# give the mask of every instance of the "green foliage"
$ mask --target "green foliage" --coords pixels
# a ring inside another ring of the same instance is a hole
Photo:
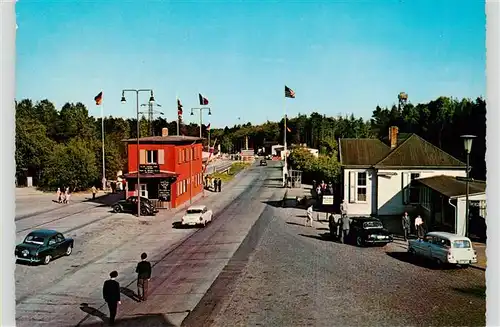
[[[288,157],[288,163],[293,169],[300,170],[308,172],[313,170],[313,167],[315,163],[316,159],[311,152],[304,148],[297,148],[290,152],[290,154]]]

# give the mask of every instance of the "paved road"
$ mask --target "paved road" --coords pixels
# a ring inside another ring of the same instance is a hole
[[[327,225],[318,223],[314,228],[303,227],[303,218],[296,217],[305,214],[297,209],[285,209],[268,206],[264,211],[233,260],[184,323],[185,326],[215,326],[219,327],[254,326],[479,326],[485,326],[485,272],[473,268],[454,270],[435,270],[421,262],[408,260],[405,254],[405,246],[398,242],[383,248],[360,248],[328,241],[321,235],[327,232]]]
[[[159,275],[162,266],[171,267],[173,259],[175,269],[168,274],[177,278],[172,284],[176,291],[189,289],[189,299],[179,298],[176,304],[189,310],[193,308],[217,275],[217,266],[220,271],[236,249],[238,240],[242,240],[246,234],[245,228],[250,229],[251,218],[257,219],[259,213],[254,214],[248,203],[254,203],[262,191],[261,187],[267,173],[258,166],[242,173],[235,181],[225,185],[221,193],[206,192],[207,197],[198,202],[208,204],[218,216],[213,224],[199,232],[195,229],[172,229],[172,222],[180,220],[181,212],[172,216],[161,214],[149,223],[140,223],[131,215],[110,213],[110,208],[97,203],[82,202],[33,215],[17,218],[17,241],[21,240],[31,228],[54,228],[75,239],[75,249],[71,256],[54,260],[47,266],[31,266],[20,264],[16,265],[16,312],[17,326],[74,326],[80,322],[84,325],[103,320],[87,313],[91,307],[101,311],[103,304],[101,291],[102,283],[113,269],[121,272],[118,280],[125,286],[135,280],[135,265],[142,251],[149,253],[150,261],[156,265]],[[170,307],[159,313],[170,313],[172,320],[180,323],[187,313],[171,311],[175,304],[169,302]],[[214,261],[215,267],[207,263],[197,270],[193,270],[193,258]],[[204,279],[193,285],[195,274],[201,275]],[[224,253],[219,260],[211,260],[216,253]],[[206,242],[215,241],[211,248]],[[276,190],[272,189],[268,195],[272,195]],[[153,279],[152,286],[157,281],[162,279]],[[244,210],[241,216],[235,213]],[[80,307],[84,302],[88,307]],[[243,220],[236,224],[236,219]],[[128,304],[125,298],[124,306]]]

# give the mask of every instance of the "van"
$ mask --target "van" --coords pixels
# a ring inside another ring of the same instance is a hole
[[[408,251],[411,254],[427,258],[439,265],[448,264],[458,265],[467,267],[471,264],[477,263],[477,253],[473,248],[471,240],[469,238],[446,232],[430,232],[425,235],[423,239],[417,239],[409,240]]]

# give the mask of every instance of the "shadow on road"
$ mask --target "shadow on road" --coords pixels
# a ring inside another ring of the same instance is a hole
[[[120,292],[129,298],[136,302],[140,302],[140,299],[138,295],[132,290],[128,288],[124,287],[120,287]]]
[[[273,201],[272,200],[266,201],[262,201],[262,203],[278,208],[296,208],[296,203],[295,199],[288,199],[285,201],[281,200]]]
[[[181,221],[176,221],[172,223],[172,228],[177,229],[186,229],[199,228],[199,226],[184,225],[183,226]]]
[[[286,224],[299,226],[304,227],[305,227],[304,224],[305,223],[300,223],[292,222],[288,221],[290,222],[286,222]]]
[[[131,317],[123,318],[117,318],[115,322],[115,326],[140,327],[174,327],[175,325],[167,319],[165,317],[163,314],[143,314]],[[97,323],[84,323],[79,326],[91,327],[104,326],[109,326],[103,322],[99,322]]]
[[[125,194],[124,191],[122,191],[115,193],[109,193],[101,196],[97,196],[94,200],[92,197],[88,197],[82,202],[88,202],[100,204],[103,206],[110,206],[121,200],[125,198]]]
[[[99,318],[104,322],[107,322],[108,320],[107,316],[104,313],[97,309],[89,306],[87,303],[82,303],[81,305],[80,303],[80,308],[82,311]]]
[[[329,230],[329,228],[323,227],[319,227],[321,228],[316,228],[316,230],[330,231]]]
[[[463,294],[470,295],[483,299],[487,298],[486,297],[486,287],[482,286],[475,286],[477,287],[462,288],[458,288],[454,287],[453,290]]]
[[[317,235],[299,234],[301,236],[305,237],[319,240],[323,241],[327,241],[331,242],[331,238],[329,233],[324,233]]]
[[[452,266],[438,266],[433,262],[424,258],[413,255],[407,252],[386,252],[387,255],[397,260],[415,265],[424,268],[435,270],[447,270],[452,268]]]

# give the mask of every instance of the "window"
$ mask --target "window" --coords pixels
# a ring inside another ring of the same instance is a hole
[[[407,205],[408,204],[418,204],[420,200],[420,187],[416,186],[411,182],[420,177],[420,173],[416,173],[402,172],[402,188],[403,200],[403,204]]]
[[[158,162],[158,151],[156,150],[146,150],[146,163],[149,164],[157,164]]]
[[[419,178],[421,174],[417,173],[411,173],[410,178],[410,182],[409,189],[410,187],[409,198],[409,203],[412,204],[418,204],[420,199],[420,189],[418,186],[414,186],[413,183],[414,180]]]
[[[366,202],[367,200],[367,173],[365,172],[358,172],[357,175],[357,202]]]
[[[420,199],[420,203],[422,207],[428,210],[431,210],[431,194],[432,190],[427,187],[424,187],[420,189],[419,193]]]

